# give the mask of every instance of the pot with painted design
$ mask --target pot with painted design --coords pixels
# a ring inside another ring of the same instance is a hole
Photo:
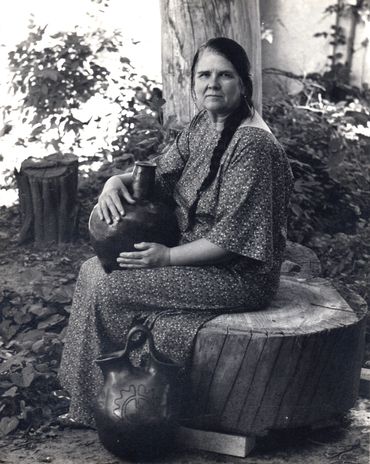
[[[124,350],[115,352],[101,356],[96,361],[102,371],[104,378],[104,385],[97,399],[95,409],[95,419],[99,437],[102,443],[109,451],[118,456],[136,461],[155,458],[168,452],[173,446],[180,399],[177,377],[180,366],[161,353],[155,348],[152,334],[149,329],[139,324],[130,330]],[[130,353],[138,344],[134,337],[139,333],[139,344],[143,339],[148,341],[149,353],[144,366],[134,366],[130,360]]]

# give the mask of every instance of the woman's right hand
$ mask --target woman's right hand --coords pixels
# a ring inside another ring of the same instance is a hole
[[[99,216],[101,220],[105,220],[107,224],[111,223],[113,218],[118,221],[125,213],[122,201],[122,197],[127,202],[133,204],[135,201],[126,186],[120,178],[119,176],[113,176],[107,180],[101,193],[98,199],[97,210]]]

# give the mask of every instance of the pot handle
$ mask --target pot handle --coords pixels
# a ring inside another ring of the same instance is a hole
[[[152,355],[156,354],[154,343],[153,336],[151,332],[148,328],[143,325],[139,324],[131,328],[128,334],[126,344],[124,351],[125,355],[129,353],[133,349],[138,347],[144,344],[147,339],[148,342],[149,350]],[[134,341],[133,336],[140,331],[141,335],[138,340]]]

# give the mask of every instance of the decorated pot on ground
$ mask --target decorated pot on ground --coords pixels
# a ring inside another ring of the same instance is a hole
[[[103,373],[104,379],[104,386],[96,401],[95,414],[95,419],[99,437],[102,443],[109,451],[118,456],[135,461],[152,459],[162,455],[173,447],[175,427],[179,405],[179,390],[176,382],[179,366],[155,349],[152,334],[146,327],[140,325],[135,327],[129,332],[125,349],[102,356],[96,360]],[[138,332],[148,340],[149,348],[148,358],[144,366],[135,366],[131,363],[129,355],[135,344],[134,337]]]

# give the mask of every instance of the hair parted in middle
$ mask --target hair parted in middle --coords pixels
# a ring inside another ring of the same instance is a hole
[[[253,84],[251,76],[251,67],[249,59],[246,52],[243,47],[233,40],[225,37],[217,37],[209,40],[200,46],[194,56],[191,68],[191,92],[194,99],[195,95],[194,89],[195,79],[195,72],[198,61],[204,51],[211,51],[222,56],[232,64],[243,84],[245,91],[244,96],[245,100],[244,104],[248,106],[246,113],[244,117],[252,116],[254,109],[253,98]]]

